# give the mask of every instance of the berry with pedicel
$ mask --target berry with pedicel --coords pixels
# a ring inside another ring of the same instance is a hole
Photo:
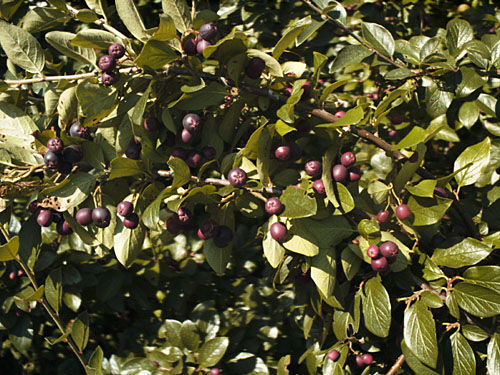
[[[230,184],[234,187],[239,188],[243,186],[246,182],[247,180],[247,175],[245,171],[243,169],[239,168],[234,168],[229,171],[228,176],[228,180]]]
[[[119,59],[125,55],[125,50],[124,46],[118,43],[113,43],[115,44],[110,45],[108,49],[108,54],[115,59]]]
[[[252,79],[256,79],[260,77],[266,65],[264,60],[258,57],[252,57],[249,61],[245,69],[245,72],[248,77]]]
[[[289,160],[291,155],[291,151],[290,146],[286,145],[282,145],[282,146],[277,147],[274,154],[276,159],[280,160],[281,161],[285,161]]]
[[[57,171],[62,174],[66,175],[71,173],[73,166],[73,164],[65,160],[62,160],[62,161],[57,168]]]
[[[338,350],[330,350],[327,355],[330,360],[335,362],[336,361],[337,361],[340,356],[340,354]]]
[[[59,166],[60,160],[60,159],[59,155],[54,152],[50,150],[49,150],[45,153],[44,158],[44,164],[50,169],[55,169]]]
[[[212,22],[210,22],[202,25],[199,30],[199,36],[204,40],[211,40],[217,36],[217,32],[218,30],[216,25]]]
[[[203,162],[203,157],[199,152],[195,151],[191,151],[188,155],[186,159],[186,162],[189,167],[193,168],[197,168],[201,166]]]
[[[49,209],[41,209],[38,213],[36,219],[37,223],[42,227],[46,227],[50,226],[53,221],[53,214],[51,210]]]
[[[137,213],[134,212],[127,216],[123,219],[123,223],[124,227],[130,229],[136,229],[139,223],[139,217]]]
[[[85,226],[89,225],[93,222],[92,219],[92,209],[88,208],[82,208],[77,211],[75,215],[75,219],[77,223],[83,226]]]
[[[117,82],[118,80],[118,76],[113,72],[104,72],[101,76],[101,83],[106,86],[111,86]]]
[[[397,131],[393,129],[394,130],[390,130],[388,134],[391,138],[392,137],[396,136],[397,132]]]
[[[157,118],[153,117],[148,117],[144,120],[143,125],[145,129],[146,130],[150,132],[156,132],[160,130],[161,126],[160,122]]]
[[[198,115],[193,113],[188,113],[190,114],[185,115],[182,121],[183,128],[190,132],[191,133],[195,133],[201,130],[201,119]]]
[[[325,195],[326,193],[325,187],[323,182],[321,179],[319,180],[314,181],[313,186],[312,186],[314,191],[318,194],[321,195]]]
[[[185,39],[183,42],[183,50],[186,55],[191,56],[195,56],[197,53],[197,42],[195,39],[189,38],[190,39]]]
[[[206,146],[202,148],[201,152],[204,158],[209,161],[215,159],[217,153],[214,147],[210,146]]]
[[[73,229],[70,226],[68,222],[64,220],[64,221],[57,223],[56,228],[57,233],[63,236],[72,234],[73,233]]]
[[[381,253],[383,257],[389,258],[397,256],[399,249],[398,247],[394,242],[390,241],[385,241],[387,242],[382,243],[379,248]]]
[[[203,221],[200,226],[197,232],[198,237],[203,240],[206,240],[213,237],[217,234],[217,228],[218,228],[217,224],[214,220],[210,219],[206,219],[208,220]]]
[[[379,258],[375,258],[371,260],[371,266],[373,270],[379,272],[383,272],[387,270],[389,266],[388,263],[387,259],[385,257],[381,257]]]
[[[123,217],[126,217],[133,213],[133,208],[134,208],[132,203],[128,201],[121,201],[117,206],[117,214]]]
[[[126,157],[134,160],[138,160],[140,157],[142,146],[140,142],[135,140],[136,139],[132,139],[129,143],[125,151],[125,153]]]
[[[356,157],[354,153],[350,152],[344,152],[346,153],[342,154],[340,159],[341,163],[344,167],[349,167],[356,163]]]
[[[346,167],[341,164],[338,164],[333,167],[332,172],[333,179],[338,182],[345,183],[347,180],[349,172],[348,171]]]
[[[98,66],[103,72],[104,72],[108,73],[115,69],[116,65],[116,59],[109,55],[104,55],[99,59]]]
[[[356,355],[355,360],[356,365],[359,367],[364,367],[365,365],[364,358],[363,360],[363,355]]]
[[[111,213],[107,208],[102,206],[98,206],[92,210],[92,220],[95,225],[100,228],[105,228],[109,226],[111,221]]]
[[[57,224],[62,223],[64,220],[63,214],[57,211],[52,211],[52,221]]]
[[[274,222],[270,227],[270,234],[273,239],[279,242],[284,241],[287,235],[287,230],[286,226],[282,223],[278,222]]]
[[[312,177],[316,177],[320,175],[321,175],[322,169],[322,164],[320,161],[316,160],[311,160],[307,162],[306,162],[304,166],[304,167],[306,174]]]
[[[220,225],[219,227],[218,225],[217,231],[214,237],[213,236],[213,241],[216,247],[222,248],[228,246],[230,242],[231,242],[233,238],[233,234],[232,230],[228,227],[224,225]]]
[[[274,214],[278,214],[282,211],[283,207],[283,206],[279,198],[275,197],[273,197],[266,200],[265,205],[265,210],[268,214],[272,215]]]
[[[389,218],[390,214],[388,210],[380,210],[377,214],[376,218],[377,222],[381,223],[385,223]]]
[[[203,52],[205,48],[212,45],[209,41],[202,39],[197,42],[196,51],[197,49],[198,54],[203,55]]]
[[[402,204],[398,206],[397,205],[395,212],[396,216],[401,220],[403,220],[408,219],[411,215],[411,210],[406,204]]]
[[[367,250],[367,255],[371,258],[375,258],[379,257],[380,251],[379,252],[379,247],[376,245],[370,245]]]
[[[63,160],[72,164],[75,164],[79,162],[83,159],[83,150],[81,146],[75,145],[70,145],[66,147],[65,147],[63,151]]]
[[[48,140],[47,145],[48,149],[51,151],[55,153],[59,153],[63,151],[64,147],[63,141],[60,138],[56,137]]]

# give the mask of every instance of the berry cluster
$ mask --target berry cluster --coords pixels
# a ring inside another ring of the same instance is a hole
[[[386,273],[390,271],[390,264],[395,263],[399,249],[395,243],[391,241],[386,241],[379,246],[375,245],[370,245],[367,250],[367,254],[371,259],[371,266],[373,270],[379,272]]]
[[[211,45],[215,40],[218,34],[218,30],[216,25],[212,22],[201,25],[198,35],[195,39],[191,38],[185,39],[183,42],[183,49],[186,55],[190,56],[194,56],[197,54],[202,55],[205,48]]]
[[[359,367],[363,367],[369,365],[373,363],[373,357],[372,355],[368,353],[363,353],[365,354],[360,354],[356,355],[355,360],[356,365]],[[334,362],[336,362],[340,357],[340,353],[338,350],[334,349],[330,350],[327,354],[328,359],[329,359]]]
[[[102,71],[101,80],[103,85],[110,86],[117,82],[118,78],[114,71],[116,67],[116,60],[124,56],[125,54],[125,48],[120,44],[116,43],[111,45],[108,49],[108,55],[104,55],[99,59],[98,66]]]
[[[340,163],[333,166],[332,171],[332,176],[334,181],[344,184],[357,181],[360,179],[361,175],[359,168],[353,166],[356,161],[356,157],[354,153],[350,152],[346,152],[341,155]],[[322,162],[316,160],[307,161],[304,167],[306,174],[312,177],[320,176],[322,172]],[[313,182],[313,188],[316,193],[320,195],[325,195],[326,193],[323,181],[321,180],[317,180]]]
[[[56,230],[58,234],[63,235],[68,235],[74,232],[73,231],[68,222],[64,220],[63,215],[59,212],[49,208],[44,208],[40,206],[38,201],[34,201],[30,203],[28,210],[36,216],[36,220],[39,225],[43,227],[49,227],[52,223],[56,223]]]
[[[77,145],[71,145],[64,147],[63,141],[59,138],[50,138],[47,144],[48,151],[44,154],[44,162],[47,168],[54,169],[63,174],[68,174],[72,172],[73,165],[81,161],[83,157],[83,151],[81,147]],[[79,123],[74,123],[71,128],[73,128],[76,124],[79,128]]]
[[[397,218],[401,220],[405,220],[411,217],[411,209],[405,204],[399,204],[395,209],[395,213]],[[389,211],[385,210],[381,210],[377,213],[376,220],[380,223],[384,223],[389,219],[390,215]]]
[[[138,226],[139,222],[139,218],[138,214],[134,212],[134,208],[132,203],[128,201],[121,201],[117,206],[117,214],[123,218],[122,222],[123,222],[124,227],[130,229],[134,229]]]
[[[98,206],[93,209],[87,208],[83,208],[78,210],[75,215],[75,219],[77,223],[83,226],[87,226],[93,223],[95,225],[100,228],[105,228],[109,226],[111,221],[111,213],[107,208],[102,206]]]

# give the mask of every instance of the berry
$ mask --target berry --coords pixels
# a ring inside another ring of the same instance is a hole
[[[403,115],[399,114],[393,114],[391,117],[391,123],[395,125],[398,125],[404,122],[405,119]]]
[[[92,210],[92,220],[95,225],[100,228],[105,228],[109,226],[111,219],[111,215],[110,211],[105,207],[99,206]]]
[[[36,220],[39,225],[43,227],[49,227],[53,220],[53,215],[51,210],[49,209],[41,209],[37,215],[37,216]]]
[[[288,97],[290,97],[292,95],[293,89],[292,87],[286,87],[284,92],[283,94]]]
[[[374,271],[378,271],[382,272],[388,269],[388,262],[386,258],[384,257],[379,257],[381,258],[372,259],[371,262],[371,266]]]
[[[208,219],[201,223],[197,233],[199,238],[203,240],[206,240],[213,237],[217,234],[217,230],[218,226],[217,226],[216,222],[210,219]]]
[[[81,225],[84,226],[90,225],[92,222],[92,209],[88,208],[82,208],[77,211],[75,215],[76,222]]]
[[[23,276],[24,275],[24,271],[20,269],[20,270],[17,271],[17,276]]]
[[[52,151],[49,150],[45,153],[44,158],[44,162],[47,167],[51,169],[56,169],[58,166],[60,162],[60,159],[58,155]]]
[[[246,183],[247,179],[247,175],[245,171],[243,169],[239,168],[234,168],[229,171],[228,176],[229,183],[234,187],[239,188],[243,186]]]
[[[274,154],[276,159],[280,160],[281,161],[285,161],[289,159],[291,153],[290,146],[284,145],[277,147]]]
[[[125,49],[123,45],[117,43],[113,43],[115,44],[110,45],[108,49],[108,54],[115,59],[118,59],[124,56],[125,54]]]
[[[59,153],[63,150],[64,146],[63,142],[60,138],[54,137],[56,138],[52,138],[47,142],[47,146],[49,150],[55,153]]]
[[[351,167],[348,171],[349,175],[349,181],[352,182],[358,181],[361,177],[361,171],[356,167],[352,168]]]
[[[355,360],[356,364],[358,367],[362,367],[365,366],[364,359],[363,361],[363,356],[361,355],[356,355]]]
[[[388,258],[397,256],[399,249],[397,245],[393,242],[391,241],[387,241],[380,245],[380,252],[382,256]]]
[[[209,146],[205,146],[201,151],[201,152],[203,156],[206,160],[212,160],[216,158],[216,151],[214,147]]]
[[[9,273],[9,279],[12,280],[16,278],[16,273],[13,271]]]
[[[212,21],[211,23],[207,23],[202,25],[199,30],[199,36],[204,40],[210,40],[217,36],[217,27]]]
[[[186,163],[187,163],[189,167],[193,168],[197,168],[201,166],[203,161],[203,157],[200,153],[196,151],[193,151],[189,153],[186,159]]]
[[[348,171],[346,167],[340,164],[338,164],[333,167],[332,172],[333,178],[335,181],[343,183],[347,181],[348,173]]]
[[[103,72],[107,72],[108,73],[112,71],[116,66],[116,59],[109,55],[104,55],[99,59],[98,66]]]
[[[248,77],[252,79],[256,79],[260,77],[266,65],[264,60],[258,57],[252,57],[249,61],[245,69],[245,72]]]
[[[286,226],[282,223],[278,222],[274,223],[270,226],[270,234],[273,239],[280,242],[284,240],[286,238],[287,234],[287,230]]]
[[[183,143],[188,144],[192,143],[195,139],[195,135],[185,129],[182,129],[181,134],[181,139]]]
[[[134,229],[138,226],[139,222],[139,216],[136,214],[138,213],[131,213],[131,214],[127,216],[123,219],[123,223],[124,227],[130,229]]]
[[[315,180],[313,184],[313,189],[317,194],[321,195],[325,195],[326,192],[324,184],[322,180]]]
[[[312,160],[307,162],[306,162],[304,167],[306,174],[312,177],[315,177],[320,175],[322,171],[322,164],[320,161],[316,160]]]
[[[172,150],[171,157],[176,157],[180,159],[185,160],[187,157],[188,153],[186,149],[179,147],[177,147]]]
[[[199,116],[196,114],[190,113],[186,115],[185,115],[182,121],[182,124],[184,128],[185,129],[191,133],[195,133],[199,131],[201,128],[201,120]]]
[[[220,370],[217,368],[212,368],[210,371],[210,375],[220,375]]]
[[[390,130],[388,134],[391,138],[392,137],[396,136],[397,132],[396,130]]]
[[[112,72],[104,72],[101,76],[101,80],[102,84],[106,86],[110,86],[114,84],[118,81],[118,78],[116,74]]]
[[[340,356],[340,354],[338,350],[332,350],[328,352],[327,357],[331,360],[335,362],[336,361],[337,361]]]
[[[189,56],[193,56],[196,55],[197,51],[197,43],[195,39],[185,39],[183,43],[183,50],[185,54]]]
[[[232,240],[233,238],[233,233],[230,228],[224,225],[222,225],[217,227],[217,231],[213,239],[214,245],[220,248],[227,247]]]
[[[172,216],[166,220],[165,223],[166,228],[169,233],[173,235],[177,235],[181,230],[182,229],[181,224],[180,224],[175,216]]]
[[[161,126],[160,122],[157,118],[153,117],[149,117],[144,120],[143,125],[145,129],[146,130],[150,132],[155,132],[159,131]]]
[[[141,143],[132,139],[129,143],[125,151],[125,153],[126,157],[134,160],[138,160],[140,157],[142,147]]]
[[[33,214],[38,213],[40,209],[39,204],[39,202],[35,200],[35,201],[30,202],[29,206],[28,207],[29,212],[31,212]]]
[[[72,164],[74,164],[80,162],[83,158],[83,151],[81,147],[77,145],[71,145],[66,147],[65,147],[63,151],[63,160]]]
[[[410,217],[411,215],[411,210],[406,204],[402,204],[398,206],[397,205],[395,212],[396,216],[401,220],[404,220]]]
[[[62,174],[70,174],[72,170],[73,166],[73,164],[65,160],[63,160],[59,165],[57,169],[58,172]]]
[[[310,122],[304,119],[299,119],[295,124],[295,128],[300,132],[308,132],[311,128]]]
[[[131,202],[127,201],[121,201],[117,206],[117,214],[124,217],[128,217],[129,215],[133,213],[133,205]]]
[[[62,223],[64,221],[64,217],[63,216],[60,212],[56,211],[52,211],[52,222],[56,223],[57,224]]]
[[[192,214],[190,210],[188,208],[184,207],[180,207],[177,211],[177,218],[180,223],[184,225],[190,223],[190,222],[192,219]]]
[[[389,216],[389,211],[385,210],[380,210],[377,215],[376,218],[376,220],[380,223],[384,223],[388,220]]]
[[[280,200],[276,197],[273,197],[268,199],[265,203],[265,211],[269,214],[273,215],[274,214],[278,214],[282,211],[283,207],[283,206]]]
[[[202,39],[203,40],[201,40],[197,42],[196,51],[197,49],[198,54],[202,55],[205,48],[212,45],[211,43],[207,41]]]
[[[70,126],[69,131],[69,135],[73,137],[76,137],[88,139],[90,135],[89,134],[89,129],[85,127],[82,127],[78,121],[77,121]]]
[[[345,111],[339,110],[341,111],[337,111],[334,115],[334,117],[336,117],[338,119],[342,118],[346,113]]]
[[[370,245],[367,250],[367,255],[371,258],[376,258],[379,256],[380,250],[379,252],[379,247],[376,245]]]
[[[361,356],[364,364],[366,365],[370,365],[373,361],[373,356],[371,354],[367,353]]]
[[[344,152],[346,153],[342,154],[340,159],[341,163],[344,167],[348,167],[353,165],[356,161],[356,157],[354,153],[350,152]]]
[[[59,223],[57,223],[56,228],[57,233],[60,235],[69,235],[73,233],[73,229],[70,227],[68,222],[67,221],[63,221]]]

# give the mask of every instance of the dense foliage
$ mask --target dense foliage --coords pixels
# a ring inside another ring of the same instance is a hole
[[[500,226],[498,218],[500,200],[500,7],[495,0],[475,0],[463,4],[442,0],[417,1],[323,0],[284,1],[88,0],[84,2],[8,0],[0,3],[1,72],[0,99],[0,367],[2,374],[339,374],[500,374]]]

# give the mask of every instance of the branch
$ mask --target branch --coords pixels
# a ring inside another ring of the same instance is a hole
[[[401,354],[391,368],[387,373],[386,375],[395,375],[400,368],[403,364],[405,360],[405,358],[403,354]]]

